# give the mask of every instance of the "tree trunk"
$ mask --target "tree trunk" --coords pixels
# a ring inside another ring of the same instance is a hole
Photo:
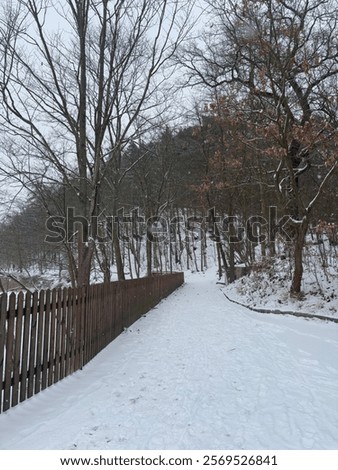
[[[152,272],[152,242],[149,238],[149,237],[147,233],[146,242],[146,249],[147,267],[147,276],[151,276]]]
[[[290,291],[291,295],[297,296],[301,291],[301,285],[303,274],[303,250],[305,242],[305,238],[308,226],[308,220],[304,220],[300,226],[296,228],[295,240],[294,245],[294,269],[292,283]]]
[[[222,265],[220,251],[220,244],[218,243],[216,243],[217,260],[218,264],[218,279],[220,280],[222,277]]]
[[[77,286],[79,287],[86,286],[90,284],[90,276],[92,260],[93,255],[93,251],[92,247],[86,245],[86,243],[81,240],[81,237],[79,237],[78,246],[78,267]]]
[[[229,246],[229,256],[228,275],[228,282],[231,283],[235,281],[235,254],[234,243],[230,241]]]
[[[118,230],[117,225],[118,222],[114,222],[112,231],[113,233],[113,242],[115,258],[118,280],[125,280],[125,277],[123,265],[121,251],[119,240]]]

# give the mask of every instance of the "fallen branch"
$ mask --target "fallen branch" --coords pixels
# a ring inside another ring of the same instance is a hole
[[[31,293],[33,293],[33,291],[26,286],[23,282],[18,279],[13,275],[12,274],[1,271],[0,270],[0,275],[7,277],[11,279],[15,282],[19,284],[23,289]],[[1,289],[5,292],[3,288],[2,281],[1,284]]]

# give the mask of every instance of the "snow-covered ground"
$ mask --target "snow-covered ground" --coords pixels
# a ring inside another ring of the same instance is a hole
[[[142,318],[98,355],[83,369],[0,416],[0,449],[245,449],[338,449],[338,325],[317,320],[306,320],[289,316],[264,315],[249,311],[226,300],[215,280],[215,272],[211,270],[205,274],[187,275],[186,284]]]
[[[253,272],[248,276],[244,276],[225,288],[225,292],[229,298],[254,308],[276,309],[284,311],[302,312],[308,314],[315,314],[328,317],[338,318],[338,261],[335,260],[336,267],[330,266],[323,269],[314,255],[310,260],[310,256],[304,264],[304,271],[302,283],[302,292],[298,298],[290,297],[290,290],[292,274],[290,270],[290,264],[288,260],[271,260],[265,264],[253,266]]]

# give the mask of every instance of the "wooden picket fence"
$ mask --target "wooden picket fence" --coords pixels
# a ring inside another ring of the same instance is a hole
[[[80,369],[113,340],[125,329],[153,307],[163,298],[170,294],[184,282],[183,272],[145,278],[92,285],[81,288],[62,288],[31,293],[24,292],[0,295],[0,413],[7,410],[67,376]]]

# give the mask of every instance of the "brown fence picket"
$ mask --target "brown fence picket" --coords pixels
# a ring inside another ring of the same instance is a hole
[[[64,302],[65,324],[65,348],[63,356],[64,360],[64,376],[67,377],[70,373],[70,360],[71,338],[71,318],[72,314],[71,299],[71,288],[66,288],[64,294],[65,292]]]
[[[79,348],[80,338],[81,319],[80,317],[81,313],[80,294],[79,296],[80,289],[76,288],[74,291],[73,301],[74,309],[74,353],[73,366],[74,372],[80,368],[79,362],[80,346]]]
[[[42,356],[43,346],[44,319],[45,299],[45,294],[44,290],[40,291],[39,300],[38,316],[37,335],[37,344],[36,361],[35,384],[34,390],[36,395],[41,389],[41,380],[42,364],[43,360]]]
[[[33,295],[32,308],[31,331],[30,345],[29,360],[28,383],[28,390],[27,397],[29,398],[34,395],[35,375],[36,356],[37,338],[38,316],[38,292],[34,292]]]
[[[42,347],[42,356],[41,379],[41,390],[43,390],[47,387],[48,367],[48,363],[50,340],[50,322],[51,304],[50,291],[48,288],[45,292],[44,318],[43,344]]]
[[[104,346],[105,348],[112,340],[112,330],[111,326],[112,312],[110,308],[110,300],[109,283],[104,284],[104,308],[106,316],[106,334]]]
[[[20,403],[26,399],[27,391],[27,384],[29,365],[29,346],[31,327],[31,298],[32,296],[30,292],[25,293],[24,310],[23,336],[22,349],[21,371],[20,392]]]
[[[86,288],[82,287],[80,290],[81,307],[80,316],[81,320],[80,329],[80,359],[79,368],[80,366],[81,370],[85,363],[84,361],[85,349],[85,336],[86,314]]]
[[[90,306],[91,300],[89,290],[89,286],[84,289],[86,290],[85,313],[84,337],[84,365],[88,363],[89,362],[90,342],[90,337],[91,333],[90,326]]]
[[[48,359],[48,386],[51,386],[55,381],[55,368],[56,364],[55,355],[55,343],[56,331],[57,315],[56,298],[57,292],[55,288],[51,292],[51,303],[50,326],[50,343]]]
[[[72,314],[71,317],[70,348],[70,373],[73,373],[75,370],[75,365],[76,343],[76,318],[77,306],[76,293],[76,289],[71,289],[71,310]]]
[[[94,334],[94,346],[92,352],[92,359],[99,352],[100,348],[100,338],[101,316],[101,305],[99,295],[100,297],[100,287],[99,285],[95,285],[95,291],[93,307],[92,316],[93,320]],[[95,318],[97,314],[97,321]]]
[[[65,377],[66,353],[66,343],[68,339],[67,336],[67,314],[68,288],[63,288],[62,291],[62,295],[61,299],[62,303],[61,316],[61,326],[60,349],[60,354],[59,358],[60,362],[60,368],[59,381]]]
[[[95,298],[95,286],[90,286],[88,289],[89,313],[89,322],[88,326],[89,330],[89,341],[88,348],[89,346],[88,355],[88,361],[89,361],[93,358],[94,342],[95,334],[94,327],[93,314]]]
[[[0,300],[0,414],[3,409],[2,407],[3,403],[4,385],[4,381],[5,359],[5,352],[7,321],[7,294],[2,294]]]
[[[11,406],[17,405],[19,401],[19,386],[20,378],[21,356],[22,358],[21,349],[22,345],[23,323],[23,310],[24,296],[23,292],[20,292],[17,298],[17,311],[15,325],[14,353],[13,364],[13,370],[12,393],[12,397]]]
[[[73,326],[73,289],[68,288],[67,297],[67,335],[66,350],[66,354],[65,375],[67,376],[71,374],[72,370],[71,371],[72,348],[72,340],[73,336],[72,332]]]
[[[58,382],[60,378],[61,351],[62,335],[62,313],[63,291],[61,288],[58,288],[56,294],[57,303],[56,312],[56,327],[55,350],[55,356],[54,379],[54,383]]]
[[[48,290],[34,293],[4,294],[0,295],[0,412],[5,411],[81,368],[121,333],[163,298],[183,283],[183,274],[173,274],[166,276],[155,276],[147,278],[99,284],[75,289],[69,288]]]
[[[115,292],[114,304],[115,308],[115,322],[116,320],[114,331],[115,329],[114,337],[116,337],[123,331],[122,324],[122,290],[121,288],[117,289],[116,287]]]
[[[100,338],[99,331],[101,319],[101,307],[99,299],[99,286],[95,284],[94,289],[94,293],[92,306],[92,310],[93,338],[93,344],[91,356],[91,360],[96,355],[99,350],[99,342]],[[95,316],[95,321],[94,319]]]
[[[88,363],[88,356],[89,334],[89,302],[88,287],[83,287],[84,292],[85,300],[83,308],[84,312],[83,331],[83,365],[84,365]]]
[[[6,358],[5,363],[4,386],[3,409],[5,411],[9,409],[11,405],[11,401],[12,377],[14,361],[14,330],[15,326],[16,306],[16,297],[15,293],[11,293],[9,297],[8,323],[7,325],[6,352],[5,354]]]

